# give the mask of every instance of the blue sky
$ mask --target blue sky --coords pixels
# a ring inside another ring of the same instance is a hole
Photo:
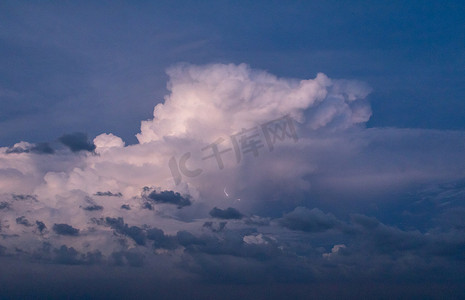
[[[462,297],[465,277],[465,5],[459,1],[345,1],[202,1],[126,1],[4,1],[0,3],[0,266],[0,297],[99,298],[160,297],[170,299],[202,298],[245,299],[322,298],[404,298],[413,299]]]

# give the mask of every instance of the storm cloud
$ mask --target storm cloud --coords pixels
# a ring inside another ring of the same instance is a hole
[[[107,268],[138,268],[143,275],[149,269],[153,276],[222,284],[306,283],[373,279],[380,282],[420,278],[426,282],[438,279],[456,282],[463,277],[459,267],[464,261],[463,205],[465,160],[464,133],[392,128],[364,128],[372,113],[366,98],[371,90],[364,82],[332,79],[321,73],[310,79],[281,78],[261,70],[255,70],[244,64],[217,64],[201,66],[182,64],[169,69],[168,96],[153,110],[153,119],[142,121],[137,144],[127,146],[120,137],[105,132],[89,141],[87,135],[80,133],[62,136],[59,141],[69,149],[58,147],[48,155],[38,155],[24,144],[0,149],[0,213],[1,255],[21,261],[26,258],[37,263],[89,268],[96,265]]]

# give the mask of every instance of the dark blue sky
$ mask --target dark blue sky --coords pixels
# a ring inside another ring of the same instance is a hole
[[[179,2],[175,5],[170,1],[144,2],[78,2],[33,2],[1,1],[0,12],[0,145],[7,146],[21,140],[36,142],[53,140],[65,133],[83,131],[94,137],[103,132],[113,132],[129,143],[136,142],[135,135],[139,130],[141,120],[151,118],[154,105],[163,101],[167,77],[164,72],[167,67],[178,62],[201,64],[216,62],[229,63],[245,63],[283,77],[300,78],[313,78],[317,72],[323,72],[331,78],[361,79],[374,89],[369,97],[373,110],[369,127],[431,128],[465,130],[465,4],[461,1],[354,1],[343,3],[332,1],[319,2],[275,1],[253,3],[236,1]]]

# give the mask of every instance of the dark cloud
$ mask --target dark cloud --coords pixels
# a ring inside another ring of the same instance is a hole
[[[13,200],[18,201],[22,201],[26,200],[37,201],[37,196],[33,195],[13,194],[12,196]]]
[[[186,247],[192,245],[204,245],[205,243],[205,241],[200,238],[198,238],[191,233],[187,231],[182,230],[182,231],[177,232],[176,238],[177,238],[179,244]]]
[[[106,217],[104,223],[114,229],[116,233],[124,235],[129,237],[136,242],[139,246],[145,246],[147,240],[152,241],[152,246],[156,249],[160,248],[167,249],[175,249],[178,245],[176,237],[170,236],[164,234],[163,230],[156,228],[141,228],[137,226],[130,226],[123,221],[125,220],[121,217],[116,218]]]
[[[19,224],[23,225],[27,227],[29,227],[33,226],[26,218],[25,216],[21,216],[21,217],[16,218],[16,223]]]
[[[72,247],[68,247],[65,245],[63,245],[59,248],[53,250],[54,256],[52,260],[54,263],[70,265],[89,265],[98,264],[103,262],[103,256],[100,251],[97,250],[92,252],[82,253],[79,252]]]
[[[96,146],[92,143],[88,141],[88,137],[87,134],[79,132],[78,132],[70,134],[66,134],[62,136],[58,139],[62,144],[66,146],[73,152],[86,151],[91,152],[95,150]]]
[[[130,210],[131,210],[130,205],[126,204],[122,204],[124,205],[121,205],[121,209]]]
[[[79,229],[77,229],[67,224],[54,224],[53,229],[55,233],[62,235],[74,236],[78,236],[79,234]]]
[[[209,213],[212,217],[222,219],[241,219],[243,216],[239,211],[235,209],[230,207],[226,209],[223,210],[216,207],[214,207]]]
[[[93,195],[98,196],[103,196],[118,197],[122,197],[122,193],[121,192],[115,193],[113,193],[109,191],[105,192],[100,192],[100,191],[96,193]]]
[[[17,234],[1,234],[0,236],[4,239],[12,238],[16,238],[20,236]]]
[[[159,192],[155,190],[151,190],[150,188],[144,188],[143,194],[143,198],[147,201],[151,201],[157,204],[171,204],[175,205],[180,208],[191,205],[190,196],[183,197],[180,193],[172,191],[165,190]]]
[[[120,217],[119,218],[115,218],[107,217],[105,219],[106,224],[108,224],[111,228],[120,230],[118,229],[124,228],[124,219]]]
[[[41,233],[46,229],[46,225],[42,222],[37,220],[36,223],[38,229]]]
[[[172,249],[170,250],[177,248],[178,245],[176,237],[169,236],[164,234],[164,233],[161,229],[153,228],[148,230],[147,231],[147,239],[152,240],[153,242],[153,247],[156,249],[162,248],[165,249]]]
[[[86,202],[90,204],[88,206],[80,207],[84,210],[89,211],[99,211],[104,209],[104,207],[95,203],[95,201],[91,198],[87,196],[86,195],[85,200]]]
[[[107,224],[118,233],[125,235],[131,238],[139,245],[145,245],[146,238],[146,234],[144,230],[136,226],[130,226],[130,227],[126,224],[124,223],[124,219],[120,217],[116,218],[106,217],[105,220],[106,224]]]
[[[103,210],[103,206],[102,206],[95,204],[94,205],[90,205],[90,206],[83,207],[84,210],[89,211],[96,211]]]
[[[120,266],[126,265],[127,264],[133,267],[142,267],[144,264],[144,255],[140,253],[128,251],[118,251],[120,252],[115,252],[111,255],[113,262],[113,264]]]
[[[322,232],[334,228],[338,223],[337,219],[333,215],[324,213],[320,210],[316,208],[310,210],[304,207],[296,207],[291,213],[285,214],[279,222],[283,226],[293,230],[298,230],[308,232]]]
[[[129,237],[134,240],[137,244],[142,246],[146,245],[146,240],[149,240],[153,242],[153,248],[174,249],[177,247],[177,241],[175,237],[169,236],[164,234],[163,230],[157,228],[153,228],[143,229],[139,227],[135,226],[129,226],[124,223],[124,219],[120,217],[118,218],[114,218],[106,217],[105,220],[106,224],[108,225],[118,233]]]
[[[71,265],[76,264],[80,264],[79,255],[78,251],[77,251],[72,247],[68,247],[64,245],[57,249],[53,249],[56,256],[55,258],[55,262],[62,264],[69,264]]]
[[[213,232],[219,232],[223,231],[227,223],[226,221],[216,223],[211,221],[208,221],[203,224],[204,229],[205,228],[206,228],[210,229]]]
[[[357,224],[368,230],[373,229],[374,229],[381,224],[380,223],[377,219],[373,217],[369,217],[364,215],[358,214],[352,214],[351,216],[351,220],[353,224]]]
[[[184,249],[181,259],[176,266],[213,282],[221,282],[250,283],[270,280],[274,282],[289,281],[306,282],[313,279],[324,280],[334,278],[339,280],[360,279],[369,276],[375,280],[393,280],[397,278],[403,280],[412,276],[424,278],[435,275],[435,270],[453,270],[455,265],[465,261],[463,237],[463,233],[451,224],[451,231],[446,233],[436,233],[432,231],[426,234],[415,231],[406,231],[384,224],[375,218],[359,214],[353,215],[347,223],[318,209],[298,208],[277,221],[294,231],[292,235],[273,232],[269,226],[270,235],[258,232],[254,227],[231,228],[225,229],[226,222],[206,222],[203,227],[216,230],[204,231],[199,236],[185,230],[178,231],[175,236],[167,235],[162,229],[145,227],[130,226],[121,218],[94,219],[96,224],[110,226],[117,233],[131,238],[138,245],[130,250],[116,251],[106,258],[99,252],[81,253],[73,247],[63,246],[56,249],[49,247],[35,254],[38,259],[66,265],[109,264],[143,267],[153,259],[145,250],[156,249],[175,250],[181,245]],[[164,259],[177,260],[171,251]],[[24,250],[16,249],[17,254],[27,255]],[[308,232],[321,233],[309,236]],[[128,247],[127,243],[120,246]]]
[[[217,280],[211,277],[215,274],[221,274],[221,281],[251,282],[262,279],[244,274],[244,277],[238,276],[236,267],[228,266],[230,261],[234,261],[247,269],[246,273],[251,272],[257,274],[255,267],[265,261],[274,267],[286,256],[274,240],[257,234],[255,229],[251,228],[245,229],[224,231],[218,234],[208,234],[197,237],[187,232],[182,232],[178,233],[178,237],[179,243],[183,245],[186,251],[198,265],[198,272],[210,279]],[[247,237],[249,242],[251,236],[256,237],[255,243],[248,243],[243,240]],[[274,271],[269,273],[269,276],[277,276],[278,272]],[[223,271],[218,270],[223,268]]]
[[[448,208],[443,211],[439,216],[437,216],[435,220],[438,225],[443,228],[452,228],[456,230],[463,231],[465,231],[465,207],[454,207],[452,208]]]
[[[7,202],[0,202],[0,210],[6,209],[9,208],[9,203]]]
[[[268,226],[270,223],[270,218],[264,218],[257,216],[254,215],[246,219],[245,222],[247,225],[260,226]]]
[[[157,228],[153,228],[147,231],[147,238],[151,240],[162,240],[165,236],[163,230]]]
[[[152,204],[148,202],[144,202],[141,207],[142,209],[153,210],[153,206]]]
[[[44,154],[54,154],[55,150],[47,143],[37,143],[39,144],[35,144],[31,149],[31,150],[33,153]]]
[[[132,238],[137,244],[141,245],[145,245],[145,234],[144,230],[136,226],[130,226],[130,227],[126,224],[124,228],[123,230],[122,228],[122,233]]]
[[[364,251],[368,251],[372,253],[389,254],[397,253],[398,254],[404,255],[413,251],[418,255],[425,250],[426,250],[429,243],[434,243],[434,238],[430,238],[418,231],[406,231],[390,226],[384,224],[375,218],[362,215],[353,215],[351,218],[352,222],[351,226],[354,226],[353,231],[348,233],[349,235],[354,234],[358,244],[364,248]]]

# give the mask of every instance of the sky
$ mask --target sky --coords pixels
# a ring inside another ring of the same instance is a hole
[[[459,1],[298,2],[294,1],[205,1],[201,3],[182,1],[79,1],[3,1],[0,5],[0,265],[0,298],[34,297],[55,298],[167,298],[279,299],[291,295],[297,299],[308,297],[331,299],[368,297],[403,298],[460,298],[464,288],[465,242],[465,5]]]

